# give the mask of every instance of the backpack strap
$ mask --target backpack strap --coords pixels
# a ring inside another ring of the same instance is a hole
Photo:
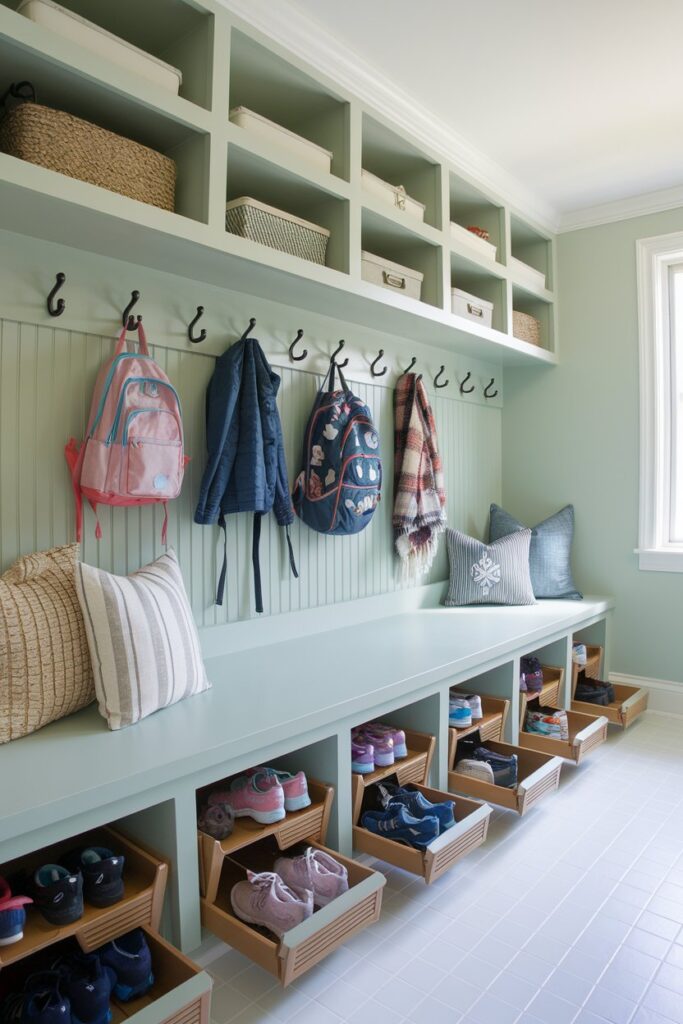
[[[227,528],[225,516],[221,511],[218,521],[219,528],[223,530],[224,540],[224,544],[223,561],[219,577],[217,588],[216,605],[222,606],[224,594],[227,568]]]
[[[294,555],[289,526],[288,524],[285,529],[289,555],[290,568],[294,578],[298,579],[299,577]]]
[[[149,352],[147,342],[146,335],[141,321],[137,321],[137,325],[138,347],[140,355],[149,356]],[[115,348],[115,356],[119,355],[126,349],[127,331],[127,327],[124,326],[119,335]]]
[[[330,367],[323,381],[321,389],[323,391],[328,390],[331,392],[335,392],[335,370],[339,375],[340,386],[342,390],[348,390],[347,384],[341,368],[334,359],[330,359]]]

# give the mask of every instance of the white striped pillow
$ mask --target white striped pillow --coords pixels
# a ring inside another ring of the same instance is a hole
[[[160,709],[210,688],[203,662],[196,628],[184,587],[181,571],[174,551],[170,550],[155,561],[127,577],[118,576],[79,562],[76,577],[78,595],[83,613],[95,680],[95,688],[100,712],[113,731],[134,723]]]
[[[456,530],[446,529],[450,568],[449,587],[445,602],[448,607],[479,604],[524,605],[536,603],[530,577],[529,554],[532,531],[528,529],[519,530],[488,545]]]

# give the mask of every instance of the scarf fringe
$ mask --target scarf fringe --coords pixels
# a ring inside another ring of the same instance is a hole
[[[446,521],[445,517],[437,524],[432,524],[429,538],[414,546],[410,541],[410,537],[415,531],[409,528],[403,528],[395,540],[395,548],[399,557],[398,570],[399,582],[406,587],[419,583],[423,576],[428,573],[432,565],[438,549],[438,536],[446,530]]]

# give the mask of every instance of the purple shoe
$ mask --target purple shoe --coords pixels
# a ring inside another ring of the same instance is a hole
[[[353,737],[356,742],[363,743],[368,743],[372,745],[374,749],[374,762],[377,767],[386,767],[394,764],[395,757],[393,744],[393,740],[390,735],[386,733],[376,732],[367,727],[361,727]]]
[[[274,869],[288,886],[296,891],[309,890],[313,893],[315,907],[323,907],[348,890],[348,873],[345,867],[328,854],[323,851],[309,847],[302,855],[294,857],[280,857],[275,862]]]
[[[359,774],[367,774],[375,771],[374,751],[374,747],[371,743],[359,740],[354,736],[352,736],[352,772]]]
[[[267,928],[279,937],[311,916],[313,912],[313,893],[309,890],[301,890],[295,891],[285,884],[278,874],[271,872],[258,873],[247,871],[247,879],[236,883],[231,890],[231,903],[236,916],[247,923]]]
[[[393,742],[393,751],[395,759],[402,759],[408,756],[405,732],[392,726],[379,722],[371,722],[362,728],[368,733],[375,734],[390,738]]]

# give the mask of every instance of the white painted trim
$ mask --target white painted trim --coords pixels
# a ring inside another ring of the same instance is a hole
[[[620,673],[609,672],[609,681],[614,684],[621,684],[648,690],[650,695],[647,711],[662,714],[683,716],[683,682],[678,682],[638,676]]]
[[[674,263],[683,261],[683,231],[637,240],[636,247],[639,335],[640,401],[640,480],[638,557],[640,570],[678,572],[683,571],[683,549],[680,544],[670,544],[669,539],[671,414],[670,405],[670,365],[669,361],[670,323],[669,268]]]
[[[673,188],[646,193],[602,204],[567,212],[560,215],[557,232],[562,233],[579,230],[683,207],[683,186],[678,186]]]
[[[406,134],[442,156],[456,168],[499,197],[500,201],[512,207],[551,233],[556,232],[559,222],[559,212],[550,204],[541,199],[521,181],[473,145],[445,122],[436,117],[398,84],[380,73],[376,68],[286,0],[219,0],[221,5],[336,82],[345,90],[355,95]]]

